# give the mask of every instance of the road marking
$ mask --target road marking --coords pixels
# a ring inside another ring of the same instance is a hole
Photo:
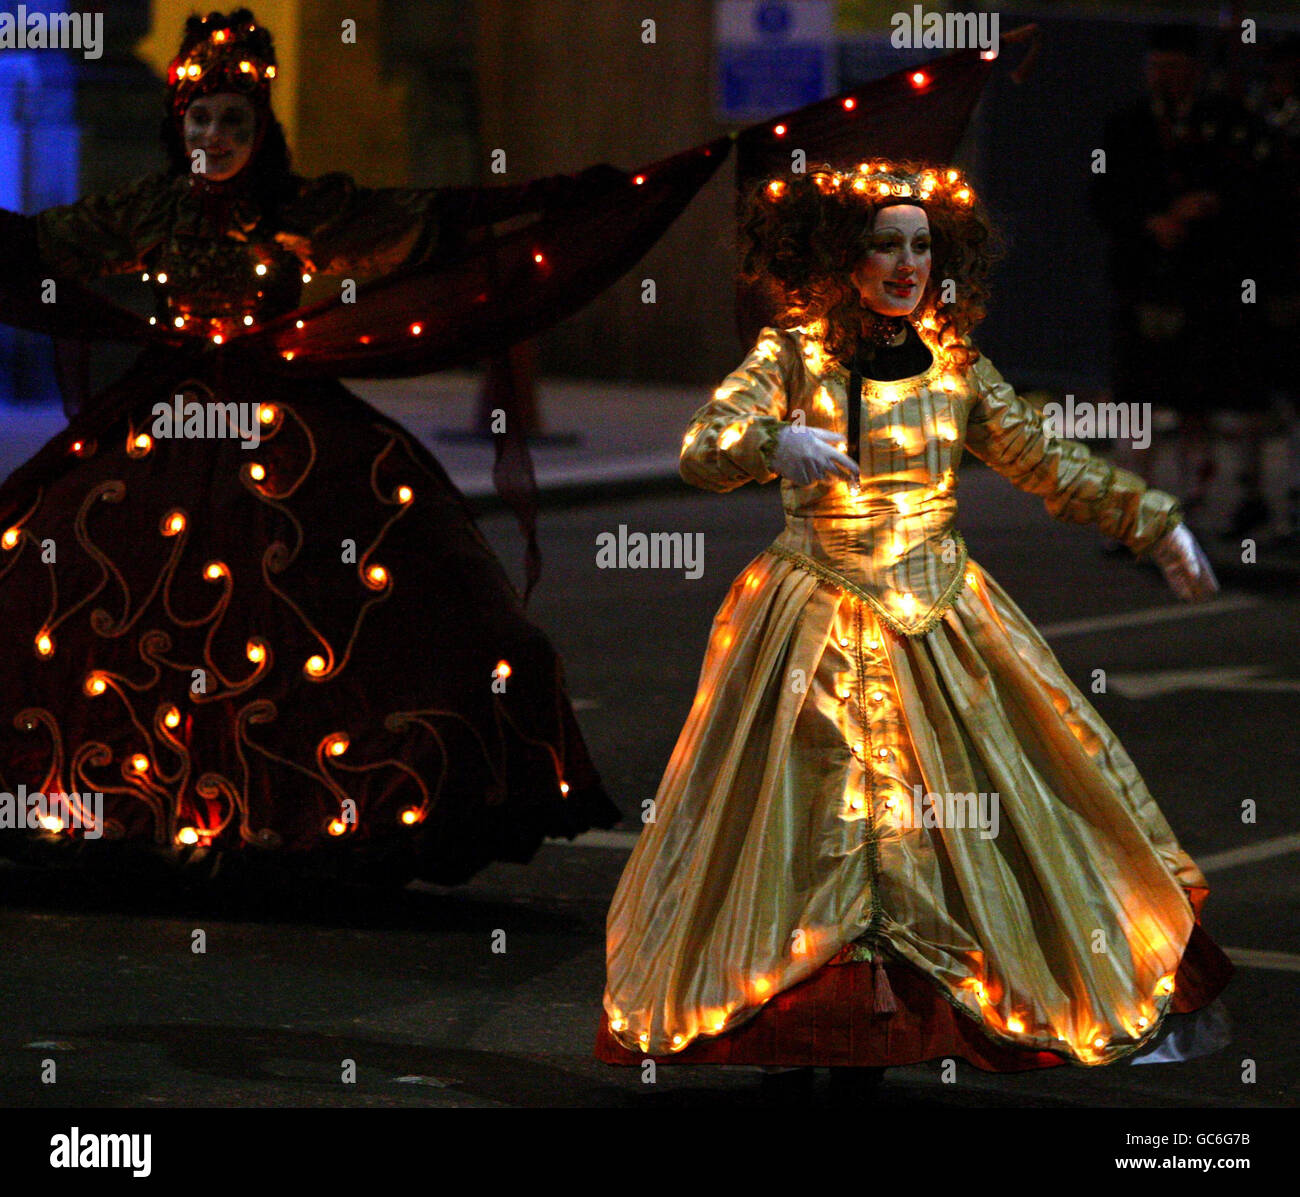
[[[546,843],[564,847],[611,849],[631,851],[639,838],[638,833],[596,830],[579,835],[573,840],[558,838],[547,838]]]
[[[1300,679],[1260,676],[1267,667],[1262,665],[1234,667],[1217,667],[1187,670],[1157,671],[1144,673],[1108,674],[1107,688],[1128,699],[1143,699],[1191,689],[1224,691],[1287,692],[1300,691]]]
[[[1300,955],[1271,951],[1235,948],[1227,947],[1222,950],[1233,963],[1241,967],[1300,972]]]
[[[1251,609],[1261,606],[1261,600],[1250,596],[1234,596],[1207,602],[1182,604],[1103,616],[1086,618],[1038,627],[1038,632],[1045,638],[1087,634],[1123,627],[1143,626],[1172,620],[1221,615],[1228,612]]]
[[[1200,858],[1196,862],[1202,873],[1209,873],[1290,853],[1300,851],[1300,834],[1292,834],[1263,841],[1257,844],[1244,846]]]

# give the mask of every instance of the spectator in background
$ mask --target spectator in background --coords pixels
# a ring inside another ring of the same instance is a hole
[[[1264,160],[1265,191],[1271,211],[1267,234],[1271,247],[1261,281],[1261,303],[1271,345],[1295,345],[1300,338],[1300,230],[1296,223],[1300,208],[1300,35],[1292,34],[1268,48],[1264,77],[1250,90],[1246,104],[1263,128],[1268,152]],[[1300,395],[1294,376],[1281,354],[1270,354],[1267,388],[1278,409],[1288,446],[1288,485],[1284,540],[1292,547],[1300,546],[1300,423],[1297,419]],[[1262,455],[1263,427],[1255,443],[1255,453]]]
[[[1113,392],[1119,403],[1152,403],[1178,413],[1179,492],[1191,523],[1204,505],[1216,470],[1211,417],[1225,408],[1253,414],[1266,406],[1260,305],[1243,301],[1243,280],[1260,278],[1261,263],[1274,248],[1261,227],[1263,204],[1258,166],[1263,138],[1245,109],[1221,95],[1203,91],[1197,31],[1186,26],[1163,26],[1152,31],[1145,60],[1146,95],[1107,120],[1104,133],[1105,171],[1097,176],[1091,198],[1095,215],[1109,235],[1109,275],[1114,297]],[[1232,533],[1242,535],[1268,517],[1258,472],[1243,471],[1243,495],[1232,521]],[[1156,443],[1137,455],[1136,470],[1149,480],[1155,465]]]

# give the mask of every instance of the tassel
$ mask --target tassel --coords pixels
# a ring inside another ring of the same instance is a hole
[[[873,1007],[873,1014],[894,1014],[897,1010],[897,1004],[884,967],[882,955],[878,949],[874,954],[873,969],[873,988],[874,992]]]

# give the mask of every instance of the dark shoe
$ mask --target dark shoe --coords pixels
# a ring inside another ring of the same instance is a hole
[[[781,1106],[806,1104],[812,1100],[816,1078],[814,1069],[810,1067],[801,1067],[764,1072],[760,1083],[760,1097],[763,1104]]]
[[[830,1089],[832,1100],[837,1104],[848,1104],[871,1105],[877,1102],[886,1068],[882,1067],[832,1067],[830,1071]]]

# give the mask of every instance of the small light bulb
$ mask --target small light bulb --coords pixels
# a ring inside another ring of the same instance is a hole
[[[182,845],[193,845],[197,843],[199,838],[197,831],[192,827],[187,826],[180,829],[177,834],[176,838],[178,843]]]
[[[306,662],[304,668],[307,673],[314,676],[318,676],[324,673],[326,669],[326,661],[321,655],[312,655]]]
[[[255,267],[255,274],[259,276],[265,276],[267,272],[267,266],[262,263],[258,263]]]
[[[160,284],[165,284],[168,280],[168,275],[164,272],[159,272],[157,275],[157,282]]]
[[[165,713],[163,721],[166,727],[173,729],[177,727],[181,720],[180,712],[173,706]]]

